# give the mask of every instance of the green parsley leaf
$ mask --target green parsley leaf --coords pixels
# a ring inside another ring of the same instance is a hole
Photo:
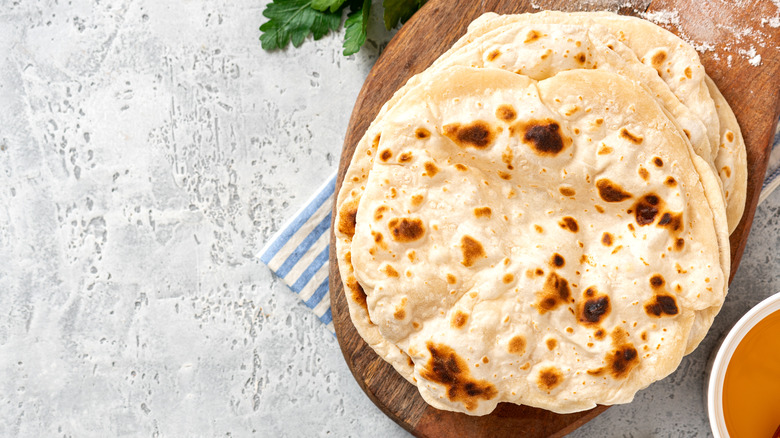
[[[339,9],[346,0],[312,0],[312,7],[319,11],[324,11],[328,8],[332,13]]]
[[[418,9],[424,5],[427,0],[383,0],[384,14],[384,21],[386,29],[389,30],[393,29],[399,22],[402,24],[406,22]]]
[[[308,34],[313,34],[315,40],[320,39],[331,30],[338,29],[341,19],[341,11],[336,12],[318,11],[312,8],[312,0],[275,0],[267,5],[262,14],[270,20],[259,27],[262,34],[260,38],[263,49],[268,50],[283,48],[291,41],[294,47],[299,47]]]
[[[343,46],[344,48],[343,55],[347,56],[358,52],[366,40],[367,34],[367,27],[369,19],[371,4],[371,0],[364,0],[361,9],[351,10],[349,15],[345,23],[345,40]]]

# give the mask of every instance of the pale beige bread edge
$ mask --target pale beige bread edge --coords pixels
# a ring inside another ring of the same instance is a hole
[[[747,159],[746,148],[739,124],[730,106],[716,85],[708,75],[705,79],[711,95],[715,103],[720,121],[720,150],[715,159],[716,170],[724,184],[724,191],[726,199],[727,215],[730,234],[734,231],[738,225],[744,212],[747,190]]]

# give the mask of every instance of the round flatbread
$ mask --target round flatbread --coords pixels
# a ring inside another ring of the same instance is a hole
[[[722,304],[728,275],[723,272],[718,226],[709,198],[721,199],[717,180],[656,101],[636,84],[613,73],[580,69],[562,72],[540,81],[501,70],[452,67],[432,75],[430,80],[408,91],[375,127],[379,131],[368,148],[357,150],[338,200],[337,252],[348,295],[355,293],[349,309],[357,328],[383,357],[392,350],[391,363],[417,385],[426,401],[436,407],[479,415],[490,412],[500,400],[565,412],[630,401],[636,391],[673,371],[684,354],[698,313]]]

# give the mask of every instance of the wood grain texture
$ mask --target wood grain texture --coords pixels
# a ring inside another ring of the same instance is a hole
[[[489,0],[471,2],[446,0],[430,0],[393,38],[371,71],[357,99],[346,134],[337,183],[339,188],[358,142],[386,100],[412,76],[422,71],[464,34],[469,23],[484,12],[511,13],[534,12],[540,9],[563,10],[608,10],[627,15],[656,11],[678,11],[680,26],[668,29],[693,41],[718,41],[725,45],[734,38],[734,23],[740,23],[740,27],[762,28],[761,17],[774,16],[773,5],[767,0],[745,0],[739,8],[724,0],[639,0],[630,2],[609,0],[578,2],[564,0],[534,1],[535,9],[528,0]],[[424,402],[416,389],[398,374],[361,339],[351,322],[335,255],[335,236],[331,235],[330,292],[334,324],[342,351],[349,367],[360,386],[379,408],[405,429],[419,437],[502,437],[506,436],[555,437],[566,435],[608,408],[602,405],[586,412],[562,415],[539,409],[502,403],[489,416],[477,417],[434,409]],[[747,146],[748,168],[747,204],[741,223],[731,237],[732,278],[743,252],[766,168],[774,127],[780,113],[780,89],[778,85],[780,36],[775,28],[755,49],[763,61],[759,67],[750,65],[745,57],[734,56],[730,63],[724,54],[715,50],[700,55],[706,69],[731,105],[740,123]]]

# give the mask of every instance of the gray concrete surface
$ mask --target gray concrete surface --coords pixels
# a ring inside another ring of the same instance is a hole
[[[260,50],[258,29],[265,0],[0,1],[0,436],[269,436],[408,436],[369,401],[351,377],[333,336],[253,255],[336,166],[351,107],[363,80],[389,36],[376,22],[366,50],[344,59],[337,36],[270,54]],[[640,393],[632,404],[614,408],[576,432],[573,437],[707,436],[708,428],[702,401],[704,365],[717,338],[751,306],[780,288],[780,193],[775,193],[759,210],[743,262],[725,306],[708,338],[672,376]]]

